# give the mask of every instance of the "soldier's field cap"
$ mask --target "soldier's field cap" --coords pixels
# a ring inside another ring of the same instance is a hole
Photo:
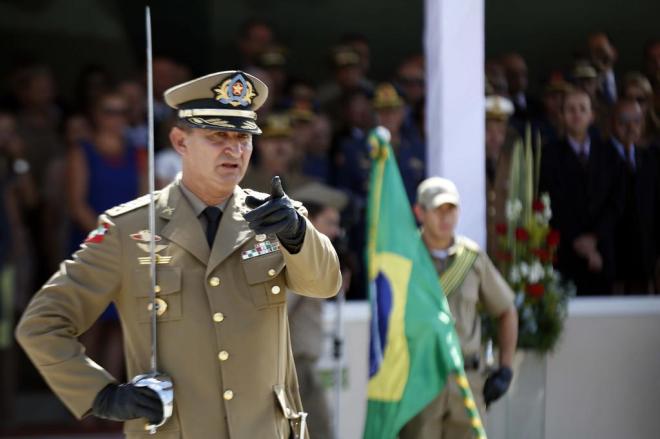
[[[514,112],[514,106],[510,99],[497,95],[486,96],[485,102],[486,116],[486,120],[506,121]]]
[[[360,65],[360,58],[358,53],[354,50],[348,46],[338,46],[332,49],[332,62],[335,68],[340,68]]]
[[[571,73],[574,79],[594,79],[598,77],[597,69],[588,61],[584,60],[578,60],[574,65]]]
[[[394,85],[387,82],[386,83],[382,83],[377,86],[374,91],[373,102],[373,108],[377,110],[399,108],[404,106],[405,102]]]
[[[258,57],[258,65],[263,68],[282,68],[286,66],[287,62],[287,52],[285,48],[281,46],[277,45],[271,45],[266,48]]]
[[[165,91],[164,96],[165,102],[177,111],[178,119],[193,127],[229,131],[236,131],[254,134],[262,134],[256,123],[257,117],[256,111],[262,106],[268,95],[268,88],[263,82],[254,76],[240,71],[223,71],[204,76],[173,87]]]
[[[265,118],[262,125],[263,131],[262,138],[283,138],[290,137],[293,132],[291,117],[286,113],[272,113]]]
[[[323,206],[331,207],[341,211],[345,208],[348,202],[348,196],[343,192],[318,182],[311,182],[291,192],[291,198],[299,201],[303,203],[311,203]]]
[[[417,193],[417,201],[425,210],[432,210],[444,204],[451,204],[457,207],[459,206],[460,200],[457,189],[453,182],[447,179],[438,177],[432,177],[425,180],[418,186]]]

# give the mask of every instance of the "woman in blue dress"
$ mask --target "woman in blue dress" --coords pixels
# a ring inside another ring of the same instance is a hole
[[[125,134],[127,126],[127,104],[122,95],[112,92],[100,96],[93,107],[89,116],[93,129],[93,134],[90,141],[83,141],[71,146],[68,155],[67,190],[68,200],[71,217],[71,252],[76,251],[91,231],[98,227],[97,220],[98,215],[112,207],[135,198],[141,193],[144,186],[144,150],[139,150],[129,143]],[[123,354],[121,342],[121,331],[115,306],[111,304],[92,329],[88,331],[84,340],[92,357],[117,377],[123,376]]]

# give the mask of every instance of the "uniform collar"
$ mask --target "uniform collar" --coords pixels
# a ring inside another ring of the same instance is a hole
[[[179,183],[182,193],[189,203],[195,214],[198,218],[202,213],[202,212],[209,206],[205,203],[196,195],[189,189],[185,185],[181,180]],[[219,208],[223,213],[229,201],[229,198],[223,202],[219,204],[215,205],[215,207]]]

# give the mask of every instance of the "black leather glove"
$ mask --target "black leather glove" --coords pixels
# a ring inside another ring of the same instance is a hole
[[[298,213],[289,197],[284,193],[279,176],[274,176],[271,183],[271,193],[269,197],[261,198],[250,195],[245,198],[246,205],[252,210],[244,215],[245,220],[249,223],[249,227],[258,234],[276,234],[280,241],[290,253],[297,253],[302,246],[306,229],[306,223],[303,217]]]
[[[127,384],[110,384],[102,389],[97,395],[94,401],[91,413],[96,417],[117,421],[123,421],[140,418],[145,418],[152,424],[157,424],[163,419],[163,410],[162,403],[155,391],[145,387],[138,387],[129,383]]]
[[[483,393],[486,405],[488,406],[506,393],[511,383],[513,374],[511,369],[505,366],[504,365],[490,374],[485,383]]]

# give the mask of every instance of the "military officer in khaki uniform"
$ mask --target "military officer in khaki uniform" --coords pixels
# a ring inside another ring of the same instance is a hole
[[[455,328],[460,341],[468,380],[481,416],[485,420],[485,407],[506,393],[512,377],[511,368],[517,340],[517,313],[513,302],[514,294],[485,253],[471,240],[454,233],[458,221],[459,195],[454,184],[446,179],[433,177],[423,181],[418,188],[415,213],[422,226],[422,237],[431,255],[439,275],[439,279],[455,321]],[[454,380],[449,380],[446,387],[440,395],[406,425],[400,434],[400,439],[466,439],[475,437],[463,398]],[[478,306],[480,302],[486,311],[497,320],[500,350],[499,367],[485,379],[485,365],[481,357],[481,323]]]
[[[506,223],[505,207],[509,192],[509,185],[512,155],[514,142],[519,139],[516,130],[508,125],[508,121],[514,110],[514,105],[510,100],[501,96],[494,95],[486,97],[486,130],[485,134],[486,152],[486,182],[487,204],[487,251],[491,258],[495,256],[497,248],[497,240],[496,225]]]
[[[305,209],[284,194],[276,178],[270,196],[247,190],[237,186],[247,169],[252,150],[252,135],[260,134],[255,112],[267,97],[267,88],[259,79],[236,70],[208,75],[166,90],[165,102],[178,111],[178,123],[170,132],[170,141],[182,158],[183,170],[180,178],[156,194],[156,241],[159,366],[174,382],[174,414],[152,437],[145,432],[145,422],[162,419],[162,405],[153,390],[120,383],[85,354],[77,338],[87,330],[110,302],[115,302],[121,317],[129,377],[146,372],[150,366],[150,334],[148,196],[108,210],[72,260],[67,260],[33,299],[16,330],[17,339],[56,394],[79,419],[89,414],[124,422],[127,438],[241,439],[298,437],[304,419],[290,344],[285,291],[289,289],[305,296],[328,297],[335,295],[342,284],[337,256],[328,238],[318,232],[305,217]]]

